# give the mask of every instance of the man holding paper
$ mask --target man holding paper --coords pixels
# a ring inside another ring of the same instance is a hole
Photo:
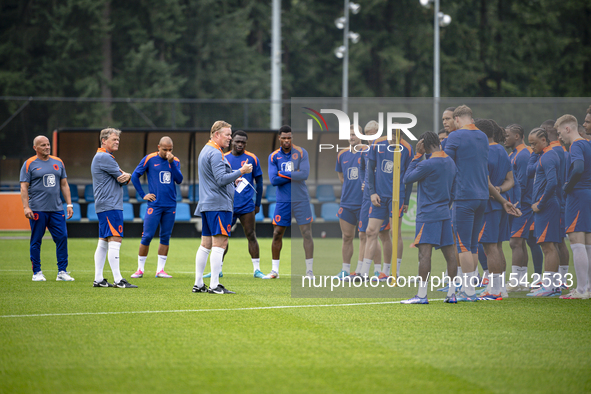
[[[216,121],[211,128],[210,140],[201,151],[198,158],[199,190],[200,199],[195,214],[202,217],[202,231],[201,244],[196,255],[196,280],[192,291],[196,293],[208,292],[215,294],[234,294],[219,283],[219,276],[221,269],[224,252],[227,246],[231,230],[234,192],[234,183],[240,176],[252,172],[253,166],[246,161],[238,171],[232,169],[222,150],[228,147],[232,138],[231,125],[223,121]],[[203,281],[203,274],[210,252],[212,272],[209,290]]]
[[[238,179],[234,196],[234,208],[232,222],[232,227],[239,218],[248,241],[248,247],[253,265],[254,278],[263,279],[264,275],[260,270],[260,263],[259,246],[255,232],[255,216],[260,210],[261,202],[263,191],[263,176],[258,157],[245,149],[247,144],[248,138],[247,133],[241,130],[238,130],[232,134],[231,151],[226,153],[225,156],[231,166],[232,170],[239,170],[246,163],[252,164],[253,168],[252,172],[244,175]],[[205,278],[210,277],[211,274],[206,274]],[[227,246],[224,255],[229,251]],[[223,276],[220,270],[220,277]],[[254,184],[256,182],[256,191]]]

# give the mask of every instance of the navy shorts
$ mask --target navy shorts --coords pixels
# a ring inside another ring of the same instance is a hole
[[[479,243],[498,243],[502,232],[504,233],[501,228],[502,210],[494,210],[484,214],[484,222],[481,230],[479,234]]]
[[[550,199],[547,203],[543,210],[535,213],[535,217],[534,236],[536,237],[537,243],[551,242],[558,243],[562,240],[560,237],[560,207],[556,199]]]
[[[521,209],[522,215],[518,217],[514,216],[511,216],[511,238],[529,238],[530,228],[533,223],[533,212],[530,204],[522,204]]]
[[[565,229],[566,233],[579,232],[591,232],[591,190],[587,189],[575,189],[567,195],[565,215]]]
[[[454,244],[454,237],[451,222],[451,218],[439,221],[431,222],[416,222],[415,241],[414,239],[413,245],[426,244],[431,244],[437,249]]]
[[[354,208],[354,209],[343,207],[341,206],[338,211],[337,216],[338,218],[343,220],[348,223],[353,225],[357,225],[359,222],[359,217],[361,209],[361,207]]]
[[[273,216],[273,224],[280,226],[287,227],[291,225],[291,219],[292,213],[298,225],[302,225],[307,224],[313,221],[313,218],[310,204],[307,200],[302,202],[280,202],[276,204]]]
[[[478,237],[484,222],[484,214],[488,200],[459,200],[454,202],[453,209],[453,219],[454,227],[457,237],[457,247],[458,253],[466,252],[470,252],[474,254],[478,252]]]
[[[123,229],[123,210],[109,210],[97,214],[99,221],[99,238],[107,238],[113,236],[122,237],[124,236]]]
[[[202,236],[209,236],[222,235],[230,237],[231,235],[231,225],[233,214],[231,211],[207,211],[205,212],[201,212],[202,220]]]
[[[370,210],[373,206],[370,200],[364,198],[362,205],[359,216],[359,223],[358,228],[359,232],[366,232],[369,220],[369,214]],[[389,218],[388,216],[383,222],[380,228],[380,232],[390,229]]]

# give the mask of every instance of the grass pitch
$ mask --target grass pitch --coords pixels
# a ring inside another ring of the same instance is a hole
[[[530,299],[520,295],[501,301],[448,305],[436,300],[427,305],[395,305],[392,299],[337,299],[291,298],[289,242],[285,242],[279,280],[259,280],[252,278],[252,267],[244,239],[232,239],[221,283],[238,294],[224,296],[192,293],[195,254],[199,240],[172,239],[167,268],[173,279],[155,279],[156,243],[151,250],[144,279],[129,279],[137,267],[138,239],[125,239],[121,250],[122,274],[140,289],[93,288],[94,267],[93,258],[97,240],[69,239],[70,271],[76,282],[56,282],[55,248],[51,240],[45,240],[42,249],[42,268],[48,282],[32,282],[27,239],[1,239],[0,244],[1,265],[0,308],[0,393],[48,392],[197,392],[201,393],[356,392],[411,392],[576,393],[591,392],[591,300]],[[326,239],[316,250],[316,260],[340,256],[340,240]],[[416,249],[406,249],[402,274],[416,274]],[[263,272],[270,271],[270,239],[260,239]],[[434,267],[443,266],[442,253],[434,252]],[[104,276],[113,280],[107,263]],[[442,298],[443,292],[428,296]],[[300,240],[294,240],[294,247],[300,247]]]

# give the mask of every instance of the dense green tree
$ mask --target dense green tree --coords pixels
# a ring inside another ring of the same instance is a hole
[[[271,2],[266,0],[130,0],[119,2],[108,0],[6,0],[0,3],[0,96],[104,97],[105,103],[31,101],[0,133],[1,155],[20,155],[15,146],[27,146],[33,135],[47,132],[57,127],[148,126],[206,127],[219,117],[261,127],[266,127],[269,119],[269,104],[251,105],[245,121],[242,105],[219,104],[121,103],[109,101],[114,98],[268,99],[270,92],[270,54]],[[441,93],[443,97],[563,96],[591,96],[591,3],[582,0],[441,0],[441,9],[452,16],[452,23],[441,30]],[[359,0],[363,10],[357,15],[351,15],[351,29],[361,34],[361,42],[350,46],[349,96],[372,97],[430,97],[433,93],[433,8],[422,8],[417,0]],[[343,0],[282,0],[283,97],[339,97],[342,92],[342,61],[334,56],[334,49],[342,44],[342,31],[334,27],[334,20],[343,13]],[[0,124],[8,119],[24,102],[0,100]]]

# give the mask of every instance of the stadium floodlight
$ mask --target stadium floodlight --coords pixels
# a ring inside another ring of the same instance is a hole
[[[353,32],[349,32],[349,38],[351,41],[351,42],[355,44],[359,42],[360,38],[360,35],[357,33]]]
[[[452,20],[451,16],[440,12],[440,0],[418,0],[422,6],[428,8],[432,2],[434,6],[434,81],[433,96],[434,100],[433,107],[433,130],[438,130],[438,127],[440,115],[439,111],[440,89],[440,33],[439,31],[440,27],[445,27],[449,25]]]
[[[350,0],[344,0],[344,16],[341,17],[335,20],[336,27],[343,30],[343,45],[336,48],[334,53],[336,57],[343,60],[343,82],[342,99],[343,97],[342,108],[343,112],[347,113],[347,109],[348,105],[347,101],[348,95],[348,70],[349,40],[354,44],[359,42],[360,38],[360,34],[349,31],[349,25],[350,13],[357,15],[361,7],[358,3],[351,2]]]
[[[352,3],[352,1],[349,5],[349,8],[354,15],[355,13],[355,15],[359,13],[361,6],[357,3]]]
[[[346,52],[346,47],[343,45],[342,45],[335,49],[335,56],[340,59],[342,59],[344,56]]]
[[[451,16],[443,13],[444,12],[439,12],[439,26],[444,27],[448,26],[451,22]]]

